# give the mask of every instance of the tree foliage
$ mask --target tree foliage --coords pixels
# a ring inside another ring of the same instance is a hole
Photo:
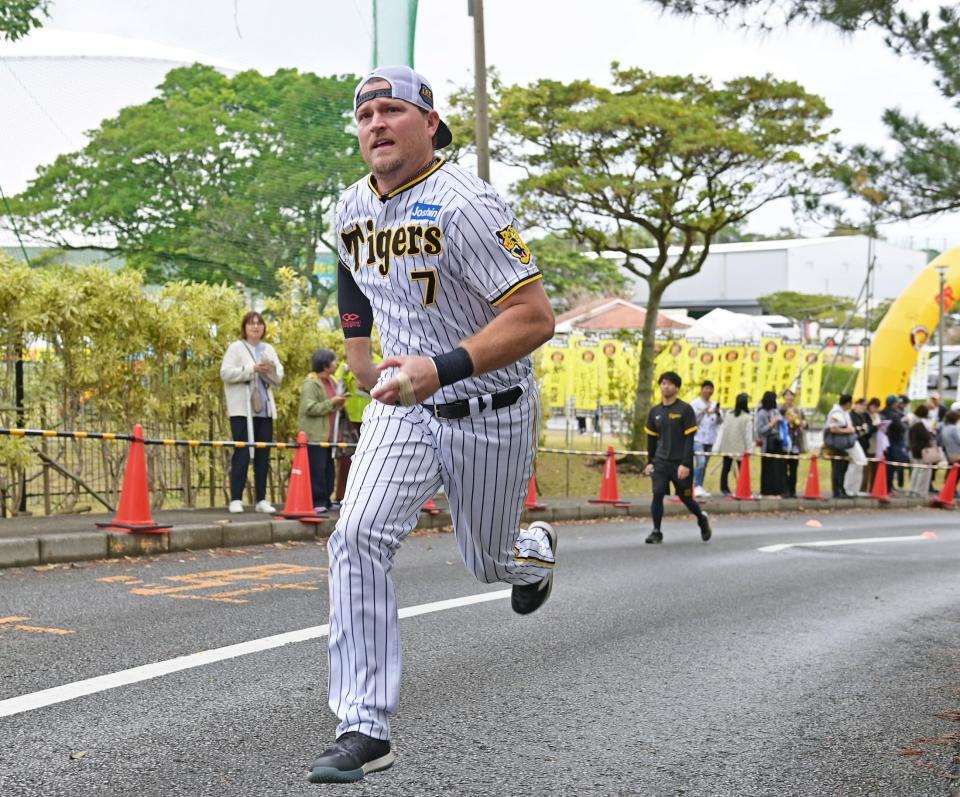
[[[830,24],[848,33],[874,26],[884,31],[887,44],[897,53],[912,56],[932,66],[939,75],[934,82],[944,97],[960,108],[960,7],[946,4],[931,10],[895,0],[695,0],[651,0],[661,7],[682,14],[704,14],[723,18],[738,17],[744,26],[770,29],[778,21],[788,25],[799,20]],[[862,197],[872,205],[871,218],[888,217],[907,219],[960,209],[960,127],[948,124],[932,125],[895,109],[887,109],[882,117],[893,145],[892,151],[860,145],[841,152],[837,177],[849,194]]]
[[[28,35],[31,30],[41,27],[43,23],[43,18],[49,16],[50,0],[0,0],[0,39],[14,41]]]
[[[806,93],[798,84],[765,77],[743,77],[716,87],[709,79],[689,76],[660,76],[614,63],[610,89],[584,80],[565,83],[545,79],[528,86],[503,86],[495,82],[491,108],[491,156],[522,170],[523,175],[515,185],[518,213],[529,223],[565,234],[598,254],[617,255],[626,271],[647,282],[649,294],[640,363],[637,422],[634,426],[633,445],[640,445],[645,409],[650,402],[656,318],[663,294],[668,286],[699,272],[718,233],[773,200],[813,190],[820,165],[816,153],[830,135],[821,128],[830,111],[820,98]],[[455,122],[460,133],[470,135],[465,113]],[[465,90],[452,99],[459,109],[469,101]],[[641,236],[650,242],[654,254],[637,249]]]
[[[561,312],[594,298],[620,295],[626,288],[626,278],[617,264],[604,258],[588,257],[574,241],[551,233],[543,238],[530,240],[529,245],[544,276],[544,286],[554,308]]]
[[[12,202],[22,230],[65,249],[96,246],[141,269],[150,283],[178,280],[241,283],[266,295],[276,290],[278,269],[289,267],[309,281],[323,299],[330,289],[316,280],[313,271],[319,251],[336,251],[330,229],[331,213],[342,189],[365,173],[349,124],[354,76],[323,77],[284,69],[268,77],[251,70],[228,78],[209,66],[195,65],[169,71],[154,100],[125,108],[91,132],[84,150],[59,156],[54,163],[41,169],[28,188]]]

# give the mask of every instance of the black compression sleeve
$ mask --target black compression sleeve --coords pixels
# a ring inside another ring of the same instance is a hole
[[[338,306],[343,333],[346,338],[359,337],[370,337],[373,323],[373,315],[371,306],[368,299],[360,290],[349,268],[341,261],[338,270]]]

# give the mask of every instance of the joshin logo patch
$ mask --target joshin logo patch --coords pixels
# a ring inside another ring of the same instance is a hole
[[[438,215],[443,206],[418,202],[413,205],[411,216],[411,220],[419,220],[436,221]]]

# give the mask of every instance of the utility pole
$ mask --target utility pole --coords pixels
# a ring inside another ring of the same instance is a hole
[[[468,0],[468,15],[472,17],[474,24],[474,61],[475,83],[475,101],[477,172],[479,177],[488,182],[490,181],[489,153],[489,128],[485,49],[483,0]]]
[[[946,264],[940,264],[936,266],[939,277],[939,303],[940,307],[938,331],[938,390],[942,402],[944,395],[944,355],[943,351],[944,335],[945,301],[946,303],[945,290],[945,274],[948,267]]]

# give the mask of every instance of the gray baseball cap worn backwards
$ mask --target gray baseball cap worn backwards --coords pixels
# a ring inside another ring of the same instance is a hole
[[[430,83],[424,76],[407,66],[382,66],[365,75],[355,89],[354,107],[355,111],[365,102],[382,97],[399,99],[414,105],[428,112],[434,110],[434,95]],[[434,146],[439,149],[448,146],[452,141],[452,135],[446,124],[441,120],[434,136]],[[373,79],[379,79],[387,82],[390,87],[376,89],[361,93],[364,86]]]

